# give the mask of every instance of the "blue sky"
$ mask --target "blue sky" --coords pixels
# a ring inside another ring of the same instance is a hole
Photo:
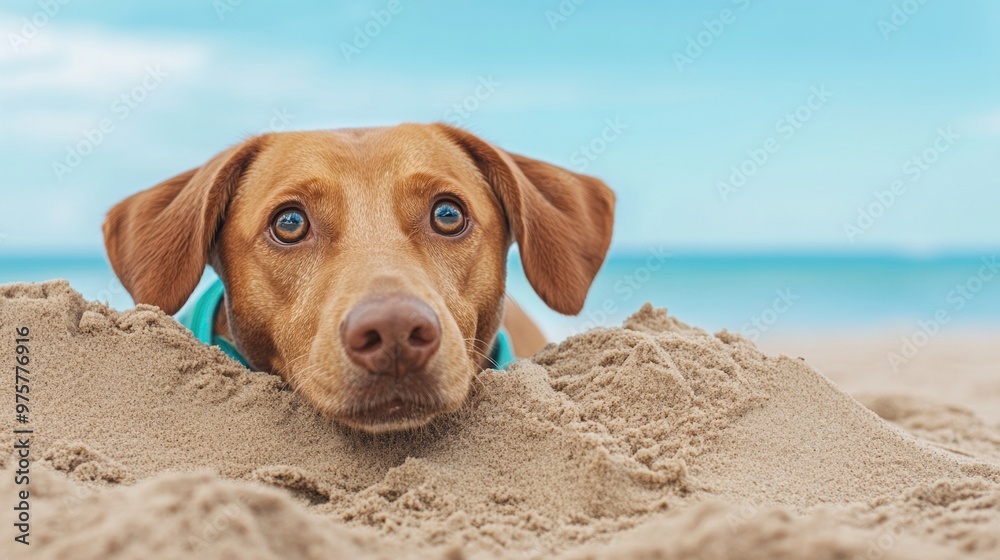
[[[6,215],[0,226],[0,252],[101,253],[100,227],[104,212],[119,199],[199,163],[247,135],[269,129],[329,128],[443,120],[459,123],[503,147],[604,178],[619,196],[615,249],[623,251],[663,245],[688,250],[973,251],[1000,246],[1000,3],[987,1],[849,0],[837,2],[718,0],[697,2],[509,1],[500,3],[384,1],[343,3],[186,0],[170,2],[95,2],[7,1],[0,10],[0,190]]]

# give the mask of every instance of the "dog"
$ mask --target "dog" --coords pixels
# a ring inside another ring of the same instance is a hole
[[[208,264],[219,275],[218,306],[209,309],[208,330],[254,369],[278,374],[320,413],[353,428],[372,433],[414,429],[461,407],[479,370],[497,365],[490,360],[503,323],[517,354],[527,357],[546,343],[540,331],[522,311],[504,297],[507,253],[515,242],[527,277],[536,294],[550,307],[561,314],[578,314],[606,255],[612,235],[615,195],[601,180],[502,150],[462,129],[439,123],[370,128],[270,133],[249,138],[205,163],[125,199],[110,210],[103,227],[107,255],[115,272],[136,303],[152,304],[174,315],[191,296]]]

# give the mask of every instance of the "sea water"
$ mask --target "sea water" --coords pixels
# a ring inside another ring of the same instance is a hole
[[[611,254],[595,280],[582,313],[575,317],[563,316],[548,309],[532,290],[515,251],[509,262],[507,292],[535,318],[550,337],[556,339],[594,327],[615,326],[647,300],[692,325],[714,332],[724,328],[753,338],[780,333],[847,329],[876,330],[885,326],[918,325],[946,312],[949,327],[1000,327],[1000,260],[997,253],[939,255],[924,257],[889,254],[708,254],[651,251]],[[105,301],[119,310],[133,306],[133,302],[102,255],[76,256],[5,256],[0,256],[0,283],[41,281],[64,277],[87,298]],[[200,287],[209,284],[215,276],[208,270]]]

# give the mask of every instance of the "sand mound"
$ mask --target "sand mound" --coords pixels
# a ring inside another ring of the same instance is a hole
[[[871,404],[875,410],[914,434],[888,423],[795,358],[766,356],[741,337],[724,332],[711,336],[646,305],[619,329],[597,329],[547,348],[505,372],[484,371],[466,407],[416,433],[377,437],[353,432],[319,416],[275,376],[247,372],[217,350],[199,345],[181,326],[155,308],[144,306],[120,313],[83,299],[64,282],[0,286],[0,333],[27,324],[32,330],[33,519],[31,553],[40,558],[187,557],[295,558],[504,557],[640,558],[931,558],[1000,557],[1000,434],[972,418],[911,403]],[[11,523],[4,523],[0,551],[24,555],[24,545],[14,544]],[[14,496],[13,475],[0,478],[0,495]],[[12,449],[10,424],[2,436],[4,449]]]

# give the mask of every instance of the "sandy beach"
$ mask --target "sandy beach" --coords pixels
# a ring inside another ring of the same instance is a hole
[[[852,332],[812,333],[808,336],[783,336],[762,339],[760,346],[763,351],[802,357],[815,369],[821,372],[846,392],[868,404],[872,398],[889,396],[914,399],[943,406],[955,405],[970,412],[992,426],[1000,426],[1000,330],[964,328],[943,331],[917,350],[905,363],[893,363],[888,354],[895,353],[902,357],[903,337],[912,336],[913,327],[900,326],[891,332]]]
[[[760,348],[735,334],[704,332],[646,304],[619,328],[599,328],[552,345],[507,371],[483,371],[466,406],[416,433],[376,436],[356,433],[318,415],[275,376],[249,372],[212,347],[202,346],[170,317],[147,305],[122,312],[85,300],[64,281],[0,286],[0,330],[5,338],[0,358],[12,365],[14,328],[31,328],[31,546],[15,543],[9,504],[14,501],[16,458],[7,450],[0,485],[5,512],[0,553],[17,558],[609,558],[994,559],[1000,555],[1000,338],[994,334],[941,333],[900,372],[893,372],[885,355],[899,344],[892,334],[765,339]],[[13,414],[4,413],[3,449],[14,446]]]

